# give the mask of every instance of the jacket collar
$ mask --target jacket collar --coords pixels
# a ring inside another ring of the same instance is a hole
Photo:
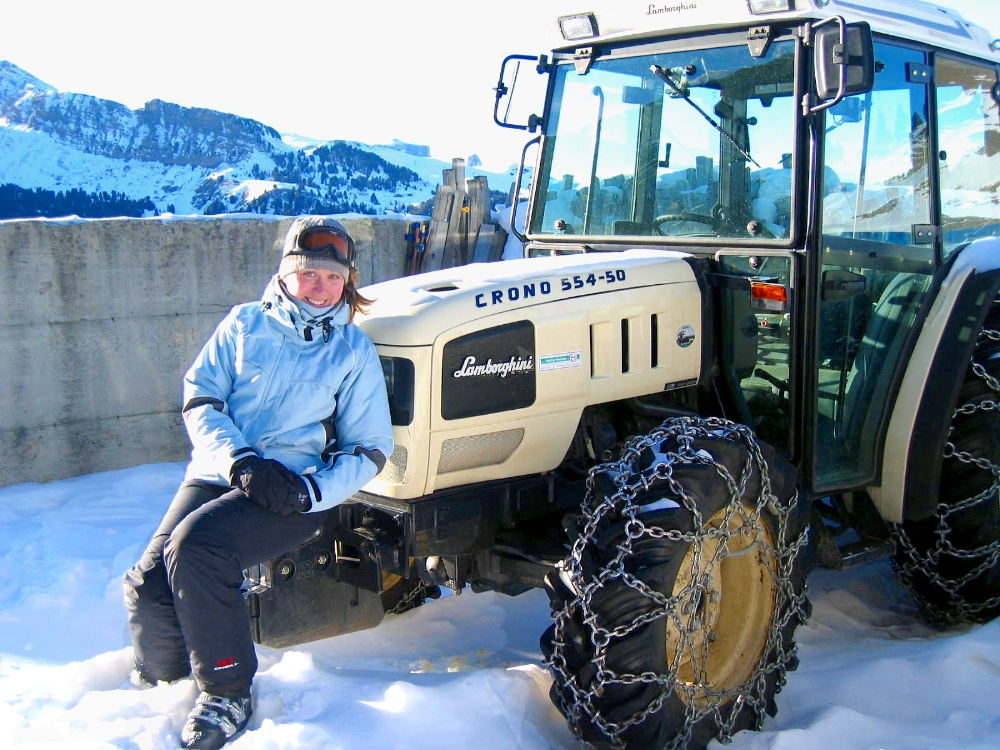
[[[289,296],[275,275],[270,280],[262,296],[262,304],[266,313],[276,322],[284,333],[298,340],[328,342],[334,328],[346,325],[349,319],[349,309],[343,300],[327,314],[318,318],[314,318],[300,308],[296,301]]]

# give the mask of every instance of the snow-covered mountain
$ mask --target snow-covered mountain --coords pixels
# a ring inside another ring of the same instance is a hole
[[[32,192],[21,198],[41,201],[43,191],[122,194],[162,213],[205,214],[244,212],[283,214],[352,212],[370,214],[401,212],[432,197],[447,162],[430,158],[428,147],[398,141],[381,147],[346,141],[322,141],[294,135],[284,136],[259,121],[208,109],[189,108],[155,99],[135,111],[119,103],[82,94],[61,92],[8,61],[0,61],[0,181]],[[511,177],[470,168],[467,176],[487,175],[491,189],[508,190]]]

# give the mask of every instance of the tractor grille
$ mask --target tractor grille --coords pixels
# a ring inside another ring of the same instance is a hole
[[[508,430],[445,440],[442,446],[438,467],[438,474],[442,474],[503,463],[510,457],[523,440],[524,428]]]
[[[378,476],[378,478],[387,483],[394,484],[403,484],[407,463],[408,454],[406,448],[400,445],[396,445],[391,455]]]

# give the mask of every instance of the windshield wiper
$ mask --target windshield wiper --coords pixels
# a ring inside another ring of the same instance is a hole
[[[736,148],[743,157],[754,164],[760,169],[761,165],[754,160],[734,139],[731,135],[724,130],[718,123],[695,102],[691,99],[688,92],[682,90],[673,80],[668,72],[656,64],[649,66],[652,73],[662,80],[676,93],[678,97],[683,99],[691,106],[724,137]]]

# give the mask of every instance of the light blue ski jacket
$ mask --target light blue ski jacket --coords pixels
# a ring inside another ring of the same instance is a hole
[[[343,304],[324,319],[307,318],[273,277],[259,302],[236,306],[219,325],[185,375],[183,387],[183,415],[193,449],[185,477],[229,487],[232,464],[239,458],[253,454],[278,461],[305,478],[312,503],[310,512],[329,510],[350,497],[380,471],[394,447],[384,376],[374,345],[356,325],[348,323],[349,309]]]

